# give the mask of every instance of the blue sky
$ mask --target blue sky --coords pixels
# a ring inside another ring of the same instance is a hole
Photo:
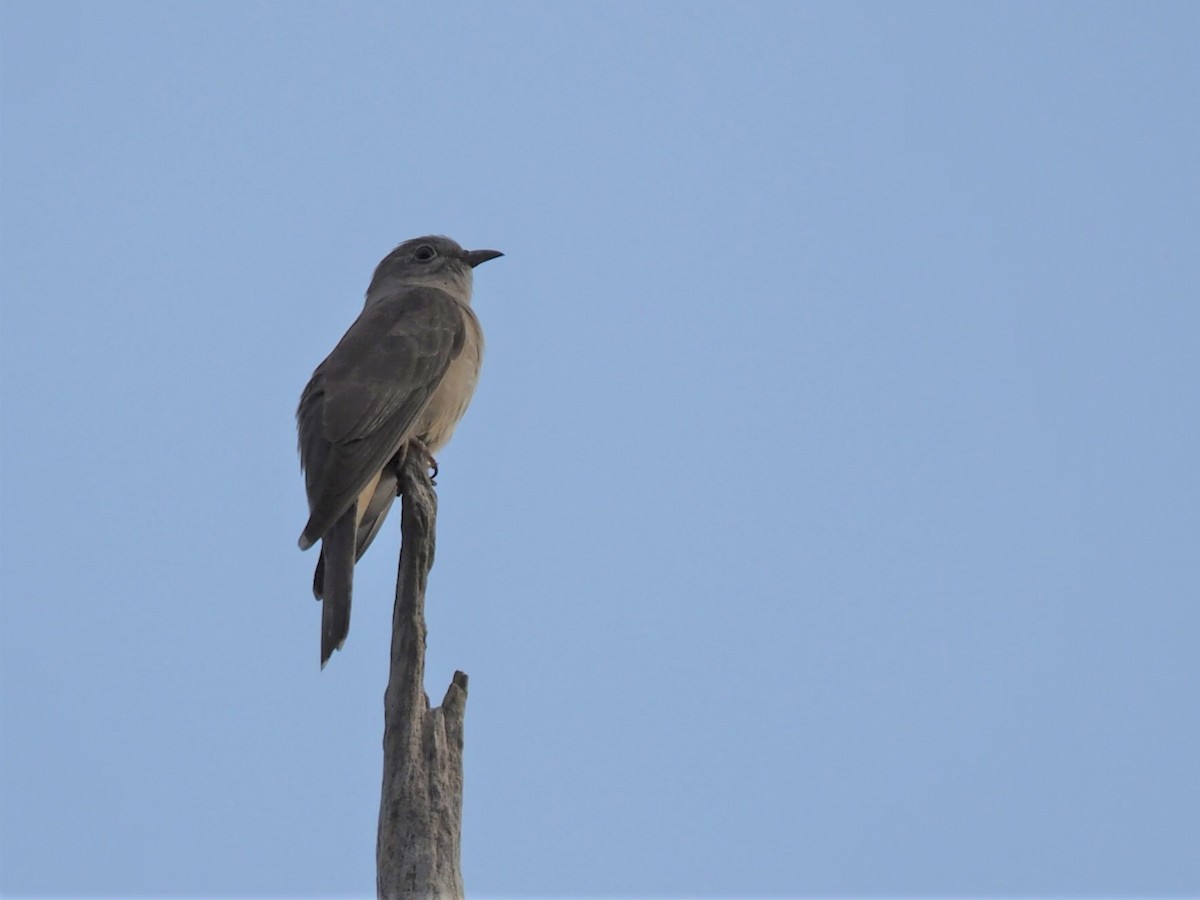
[[[428,690],[437,702],[456,667],[469,672],[463,872],[471,896],[1200,894],[1200,476],[1200,52],[1200,7],[1190,3],[449,3],[7,3],[0,12],[2,496],[0,887],[7,895],[367,896],[373,891],[382,711],[399,524],[394,518],[358,568],[351,638],[323,673],[318,668],[319,608],[308,593],[314,557],[294,545],[306,513],[292,418],[303,383],[356,315],[373,266],[396,242],[431,231],[508,254],[477,270],[475,304],[489,341],[479,392],[441,462],[439,551],[429,590]]]

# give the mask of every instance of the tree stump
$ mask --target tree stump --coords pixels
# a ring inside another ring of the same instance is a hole
[[[377,895],[388,900],[464,898],[464,889],[460,870],[463,728],[468,679],[461,671],[455,673],[439,708],[431,709],[423,685],[426,638],[424,606],[426,584],[434,556],[437,497],[421,454],[409,453],[399,467],[402,502],[402,545],[394,609],[388,684],[385,692],[384,764],[377,844]]]

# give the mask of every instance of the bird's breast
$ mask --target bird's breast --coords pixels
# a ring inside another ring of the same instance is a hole
[[[416,431],[431,452],[436,452],[449,441],[458,422],[467,409],[477,384],[483,353],[483,335],[477,319],[469,307],[462,307],[466,328],[466,336],[462,351],[451,363],[421,416]]]

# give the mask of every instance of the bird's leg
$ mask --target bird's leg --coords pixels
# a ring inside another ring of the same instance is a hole
[[[409,452],[414,453],[426,468],[431,470],[431,484],[436,485],[436,478],[439,471],[437,461],[424,443],[419,438],[411,438],[409,442]]]

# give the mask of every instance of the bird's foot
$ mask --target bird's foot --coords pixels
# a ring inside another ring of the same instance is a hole
[[[439,472],[437,461],[424,443],[418,439],[414,438],[410,440],[410,452],[414,453],[424,467],[431,471],[430,480],[431,484],[437,486],[436,478]]]

